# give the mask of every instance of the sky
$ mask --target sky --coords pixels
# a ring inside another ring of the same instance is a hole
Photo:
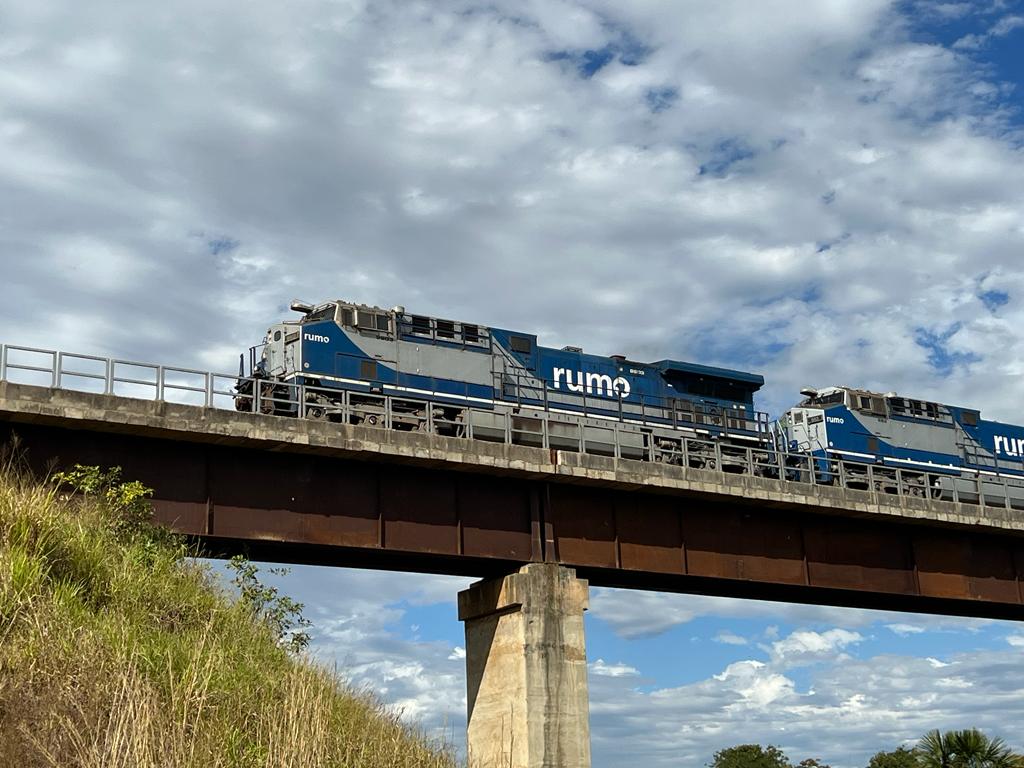
[[[98,0],[0,0],[0,342],[228,372],[292,300],[348,299],[541,334],[542,343],[651,360],[671,358],[756,371],[768,379],[759,404],[774,415],[795,401],[801,386],[852,385],[980,408],[987,417],[1018,423],[1024,367],[1024,3],[1011,1],[731,0],[361,2],[357,0],[167,0],[159,5]],[[1024,626],[1013,624],[595,589],[587,617],[594,765],[701,766],[721,747],[749,740],[781,744],[794,760],[815,756],[839,768],[863,766],[872,752],[914,740],[929,728],[984,726],[1024,750]],[[336,569],[295,568],[283,583],[314,619],[315,652],[429,729],[460,739],[465,719],[462,635],[453,600],[467,580]]]

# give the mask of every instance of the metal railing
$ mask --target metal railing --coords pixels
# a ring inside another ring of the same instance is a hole
[[[989,508],[1024,510],[1024,477],[1002,473],[965,470],[955,474],[925,467],[908,468],[844,458],[781,451],[764,442],[747,445],[699,436],[660,422],[608,419],[606,424],[586,423],[540,409],[492,410],[399,395],[274,382],[264,379],[13,345],[0,345],[0,381],[46,386],[50,388],[286,416],[584,453],[773,479],[812,486],[839,487],[868,492],[876,501],[883,498],[918,499],[935,498]]]
[[[651,425],[682,427],[704,427],[727,433],[767,434],[769,422],[767,413],[738,405],[728,406],[724,402],[680,397],[672,398],[641,393],[635,393],[627,397],[614,387],[608,389],[609,380],[599,391],[594,391],[590,384],[554,381],[523,373],[510,373],[506,371],[493,373],[493,389],[502,392],[502,400],[520,405],[542,406],[547,411],[565,409],[587,416],[613,416],[622,420]]]

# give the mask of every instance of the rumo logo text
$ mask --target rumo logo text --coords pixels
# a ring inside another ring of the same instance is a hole
[[[994,441],[995,453],[1003,453],[1012,457],[1019,457],[1024,456],[1024,439],[1013,438],[1002,436],[995,436]]]
[[[572,392],[615,398],[625,398],[629,397],[631,390],[629,381],[621,376],[613,379],[610,375],[591,372],[574,371],[564,368],[553,368],[553,389],[562,389],[564,383],[565,388]]]
[[[304,333],[304,339],[308,341],[312,341],[322,343],[330,343],[330,338],[324,335],[318,334]]]

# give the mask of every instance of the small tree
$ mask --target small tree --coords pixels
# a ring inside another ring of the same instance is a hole
[[[301,614],[304,606],[287,596],[279,595],[277,588],[263,584],[258,577],[259,569],[242,555],[235,555],[229,562],[229,568],[234,571],[232,582],[238,589],[242,603],[256,619],[264,623],[278,642],[292,652],[297,652],[307,647],[312,638],[306,630],[312,623]],[[268,571],[274,575],[284,575],[288,573],[288,568],[273,568]]]
[[[901,746],[893,751],[876,753],[870,760],[867,768],[918,768],[919,764],[915,752],[905,747]]]
[[[76,464],[69,471],[56,473],[53,477],[53,482],[71,489],[86,496],[101,499],[111,514],[111,523],[115,534],[121,537],[130,537],[147,528],[152,520],[152,509],[148,501],[154,491],[138,481],[126,481],[122,479],[121,468],[117,466],[104,470],[97,466]]]
[[[747,744],[728,748],[716,752],[711,763],[709,764],[710,768],[793,768],[785,754],[775,746],[770,745],[765,748],[757,744]]]

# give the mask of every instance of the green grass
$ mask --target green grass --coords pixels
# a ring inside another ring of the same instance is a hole
[[[126,516],[121,498],[100,492],[74,496],[8,467],[0,469],[0,764],[29,768],[37,766],[216,768],[348,766],[448,768],[456,764],[450,747],[434,743],[383,709],[372,697],[349,689],[330,671],[284,648],[272,628],[247,605],[219,586],[205,567],[190,559],[181,541]]]

